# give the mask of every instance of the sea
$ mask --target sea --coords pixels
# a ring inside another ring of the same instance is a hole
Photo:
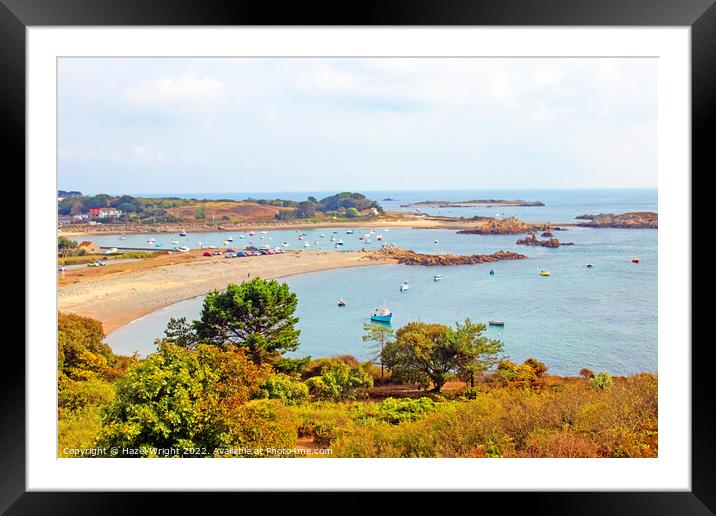
[[[553,249],[515,245],[518,235],[472,235],[444,229],[356,228],[349,235],[344,227],[310,229],[270,230],[250,236],[245,232],[232,233],[233,242],[225,244],[228,233],[190,233],[185,237],[165,234],[131,234],[121,241],[118,235],[96,235],[91,238],[101,246],[147,247],[147,239],[171,249],[173,239],[192,249],[202,244],[239,248],[249,245],[266,245],[337,252],[391,244],[423,253],[483,254],[503,250],[524,253],[529,259],[483,264],[442,267],[384,265],[330,270],[282,278],[298,296],[300,347],[287,355],[320,357],[349,354],[366,361],[375,354],[374,346],[361,340],[373,309],[386,306],[394,313],[391,326],[394,330],[411,321],[434,322],[451,325],[468,319],[486,324],[485,335],[503,341],[505,357],[517,363],[533,356],[547,365],[550,374],[577,375],[582,367],[618,375],[657,371],[658,230],[571,227],[554,235],[575,245]],[[518,216],[521,220],[574,224],[580,214],[658,211],[657,189],[598,190],[491,190],[362,192],[388,210],[407,210],[403,205],[427,200],[514,199],[544,202],[544,207],[519,207],[419,208],[423,213],[459,217],[486,216],[497,217]],[[198,297],[161,309],[112,332],[105,339],[116,353],[127,355],[137,351],[142,357],[155,350],[154,339],[162,337],[169,317],[197,318],[204,298]],[[296,200],[325,197],[337,192],[152,194],[157,197],[172,196],[202,199],[282,198]],[[489,320],[504,320],[504,326],[488,326]],[[542,269],[551,271],[550,277],[539,276]],[[407,281],[410,289],[401,292],[400,285]],[[336,306],[339,298],[345,299],[346,307]],[[345,242],[338,249],[331,238]],[[438,272],[444,279],[433,281]]]

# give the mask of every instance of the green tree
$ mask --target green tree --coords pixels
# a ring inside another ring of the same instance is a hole
[[[609,388],[613,385],[613,381],[611,375],[607,372],[600,372],[593,377],[589,379],[588,384],[596,390],[605,390]]]
[[[201,207],[196,209],[195,214],[195,218],[199,220],[204,220],[206,217],[206,211],[204,207]]]
[[[181,347],[189,349],[193,349],[197,343],[197,335],[192,324],[187,321],[186,317],[181,317],[177,319],[172,317],[167,324],[165,331],[166,340]]]
[[[460,378],[469,383],[470,387],[474,389],[476,375],[488,370],[500,360],[498,356],[503,350],[503,344],[500,340],[487,338],[482,334],[487,327],[483,324],[473,324],[469,318],[462,324],[457,323],[450,337],[455,340],[459,351],[457,372]]]
[[[433,323],[411,322],[396,331],[396,340],[387,344],[384,348],[382,355],[382,360],[391,372],[391,375],[409,383],[413,383],[422,388],[426,388],[432,383],[434,392],[439,392],[447,379],[447,375],[459,366],[460,350],[457,340],[452,337],[450,328],[444,325]]]
[[[200,319],[193,322],[198,341],[214,344],[221,347],[234,346],[245,349],[249,357],[258,365],[270,360],[276,360],[281,353],[296,350],[299,343],[298,339],[300,332],[294,327],[299,320],[294,315],[297,305],[297,296],[291,292],[287,284],[256,277],[239,285],[229,284],[225,291],[212,291],[205,297]]]
[[[78,243],[63,236],[59,236],[57,244],[58,251],[58,255],[63,256],[67,254],[73,250],[78,247]]]
[[[381,378],[384,378],[384,364],[382,358],[382,354],[385,346],[393,337],[395,333],[393,329],[387,326],[369,323],[364,323],[363,327],[367,334],[362,336],[362,340],[365,342],[376,342],[376,348],[371,358],[373,361],[378,360],[381,367]]]
[[[258,386],[267,374],[267,368],[254,365],[243,352],[235,349],[222,350],[214,346],[198,345],[196,350],[189,350],[167,342],[161,342],[157,351],[129,370],[125,377],[118,381],[115,400],[107,408],[103,418],[103,426],[98,439],[99,446],[136,448],[145,447],[207,448],[207,453],[212,453],[215,447],[239,445],[245,437],[236,433],[244,424],[245,406],[258,390]]]

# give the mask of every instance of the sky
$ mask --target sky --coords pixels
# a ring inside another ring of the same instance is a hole
[[[657,186],[657,62],[651,58],[218,58],[60,58],[58,65],[58,188],[94,194],[322,191],[575,188],[653,188]]]

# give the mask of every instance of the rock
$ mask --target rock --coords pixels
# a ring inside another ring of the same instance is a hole
[[[516,244],[523,245],[534,246],[538,246],[552,248],[556,248],[560,246],[560,243],[558,239],[553,237],[546,240],[538,240],[534,234],[531,234],[526,237],[516,241]]]
[[[498,251],[492,254],[486,255],[481,255],[477,254],[468,256],[447,254],[439,255],[425,254],[417,253],[411,250],[407,250],[397,247],[386,247],[377,253],[383,257],[388,257],[395,260],[400,264],[411,265],[437,266],[442,265],[462,265],[495,262],[502,260],[510,260],[525,259],[528,257],[518,253],[503,251]]]
[[[479,217],[472,219],[482,223],[474,228],[457,231],[457,233],[464,234],[511,234],[534,233],[540,231],[548,231],[562,229],[553,226],[549,223],[535,224],[527,223],[513,216],[502,219]]]
[[[540,236],[544,238],[550,238],[554,236],[551,232],[547,231],[544,231]]]
[[[589,222],[580,223],[578,226],[598,228],[606,228],[649,229],[658,229],[658,214],[653,212],[629,212],[621,214],[602,214],[592,215],[584,214],[575,218],[582,220],[589,220]]]

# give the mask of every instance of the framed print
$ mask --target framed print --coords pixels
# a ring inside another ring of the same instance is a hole
[[[182,492],[349,491],[460,491],[495,497],[506,491],[524,494],[514,500],[563,512],[586,506],[599,513],[663,512],[709,514],[714,510],[713,406],[705,350],[692,342],[691,217],[693,171],[711,166],[716,9],[711,2],[659,3],[555,2],[551,5],[446,2],[432,7],[385,1],[348,19],[318,6],[270,13],[244,3],[187,4],[180,10],[159,3],[2,2],[3,116],[7,126],[6,151],[26,173],[26,349],[5,378],[3,434],[11,444],[3,457],[2,501],[9,514],[77,511],[78,499],[87,513],[140,510],[144,490],[170,497]]]

